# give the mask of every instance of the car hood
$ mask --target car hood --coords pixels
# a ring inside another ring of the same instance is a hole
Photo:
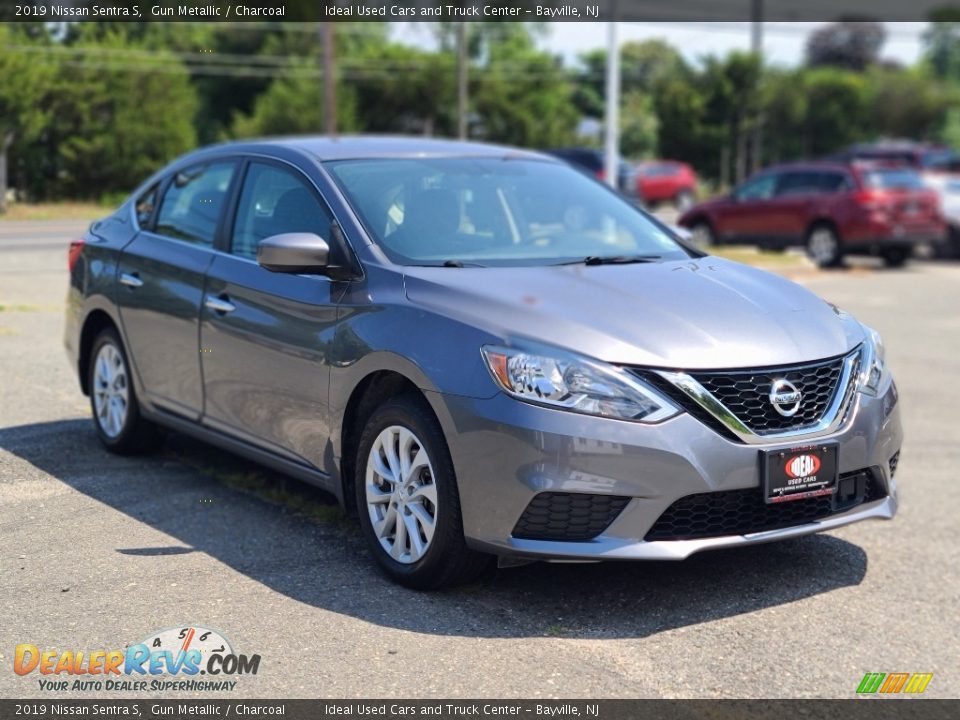
[[[509,342],[531,340],[564,348],[612,363],[683,369],[710,369],[769,366],[794,363],[844,354],[864,340],[860,324],[805,289],[778,276],[720,258],[708,257],[694,260],[614,266],[579,266],[478,268],[405,267],[404,277],[407,299],[421,307],[470,324]]]

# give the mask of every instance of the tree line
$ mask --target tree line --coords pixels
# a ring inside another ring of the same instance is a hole
[[[171,158],[200,144],[245,137],[322,132],[324,118],[320,37],[314,24],[37,24],[0,25],[0,189],[5,181],[24,199],[34,201],[66,198],[114,201]],[[822,27],[808,39],[805,62],[794,69],[772,66],[747,51],[689,61],[666,41],[628,42],[622,46],[621,152],[629,158],[667,157],[691,163],[708,180],[725,185],[768,163],[827,154],[853,142],[883,137],[905,137],[960,144],[960,22],[932,22],[922,60],[910,68],[883,59],[884,31],[881,23],[849,22]],[[471,23],[467,37],[470,138],[534,148],[601,143],[599,136],[578,137],[584,118],[603,117],[605,53],[588,52],[571,65],[540,47],[547,23]],[[454,23],[430,24],[434,39],[429,50],[391,40],[387,23],[336,23],[336,119],[340,133],[396,133],[453,136],[457,131],[457,29]]]

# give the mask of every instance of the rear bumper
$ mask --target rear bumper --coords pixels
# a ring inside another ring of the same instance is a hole
[[[883,223],[871,222],[862,227],[856,227],[845,233],[841,233],[843,239],[842,243],[845,248],[852,249],[857,248],[878,249],[910,247],[924,243],[940,243],[946,241],[948,234],[948,228],[945,222],[929,222],[910,224]]]
[[[947,237],[946,231],[943,233],[931,233],[910,235],[906,235],[898,237],[879,237],[875,238],[861,239],[844,243],[844,246],[850,248],[863,247],[867,248],[874,247],[882,249],[889,248],[893,248],[912,247],[924,243],[941,243],[946,241]]]

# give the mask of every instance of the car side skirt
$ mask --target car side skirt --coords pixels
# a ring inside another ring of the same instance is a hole
[[[162,426],[216,446],[264,466],[320,488],[334,495],[342,507],[344,501],[339,483],[330,475],[318,469],[287,459],[215,430],[200,425],[192,421],[161,410],[149,410],[145,406],[140,410],[146,418]]]

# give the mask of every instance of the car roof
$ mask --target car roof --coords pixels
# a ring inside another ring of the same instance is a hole
[[[398,136],[300,136],[265,138],[221,143],[207,149],[222,152],[225,148],[237,152],[263,152],[273,148],[286,148],[315,157],[321,161],[371,158],[406,157],[462,157],[527,158],[557,162],[549,156],[527,150],[490,144],[455,140]]]
[[[826,171],[847,172],[852,169],[851,163],[832,161],[805,161],[772,166],[767,168],[762,171],[764,174],[769,172],[808,171]]]

